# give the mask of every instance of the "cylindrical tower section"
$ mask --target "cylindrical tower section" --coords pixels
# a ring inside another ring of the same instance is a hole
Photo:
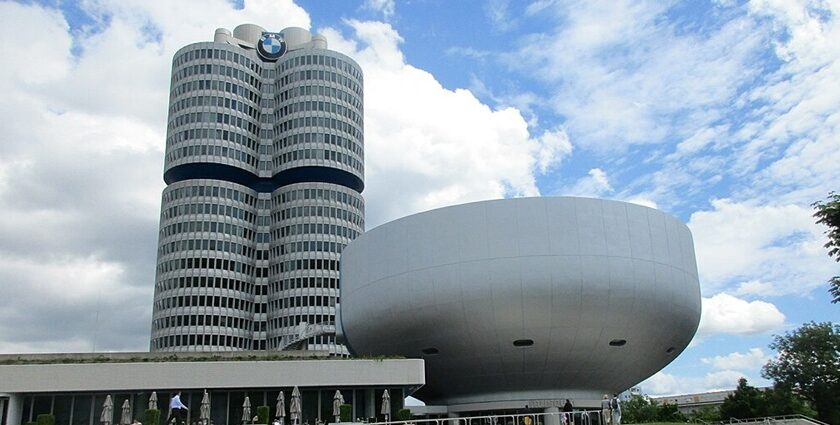
[[[174,57],[171,84],[169,115],[167,132],[164,180],[168,183],[198,177],[219,177],[229,180],[242,180],[247,183],[250,175],[257,175],[259,139],[260,66],[257,60],[241,53],[242,49],[222,43],[196,43],[179,50]]]
[[[251,349],[254,296],[254,235],[256,212],[257,193],[247,187],[224,181],[204,179],[190,179],[171,184],[163,191],[151,345],[152,351],[230,351]]]
[[[266,292],[255,285],[256,276],[267,275],[267,265],[256,267],[258,234],[256,230],[258,191],[254,189],[259,158],[259,132],[262,65],[254,53],[229,44],[204,42],[192,44],[179,50],[173,58],[164,176],[167,185],[162,198],[154,308],[150,348],[154,351],[221,351],[254,349],[254,315],[264,308],[255,304],[255,294]]]
[[[335,340],[335,306],[338,300],[340,284],[338,273],[340,253],[347,244],[364,231],[364,202],[361,196],[364,175],[362,73],[358,65],[345,55],[321,49],[300,49],[287,54],[277,64],[273,157],[274,179],[280,186],[272,195],[272,235],[267,342],[269,349],[303,348],[329,351],[336,355],[348,355],[347,349]]]

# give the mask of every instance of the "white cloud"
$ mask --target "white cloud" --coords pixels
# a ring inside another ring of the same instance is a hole
[[[5,59],[0,71],[0,113],[4,118],[0,139],[0,266],[3,295],[0,300],[0,348],[7,352],[117,350],[147,350],[148,343],[162,177],[163,150],[171,59],[176,49],[188,43],[211,39],[215,27],[257,20],[266,27],[309,26],[308,14],[290,1],[248,0],[241,10],[224,0],[161,2],[123,0],[82,2],[79,6],[94,21],[91,27],[71,29],[59,10],[41,5],[0,2],[4,25],[0,29],[0,55]]]
[[[754,205],[750,203],[740,203],[725,199],[712,200],[712,210],[693,212],[688,224],[694,236],[699,271],[704,288],[713,291],[734,282],[740,284],[737,294],[771,295],[796,294],[806,294],[814,288],[822,286],[827,276],[831,276],[833,264],[822,248],[824,241],[823,228],[815,224],[810,208],[793,205]]]
[[[711,297],[702,299],[702,310],[700,323],[698,331],[698,336],[705,336],[717,334],[736,334],[740,335],[764,333],[781,329],[784,325],[785,317],[774,304],[763,301],[747,301],[725,293],[721,293]]]
[[[660,371],[641,383],[639,385],[644,393],[650,396],[662,396],[688,394],[701,392],[733,390],[737,387],[738,381],[741,377],[745,377],[751,382],[755,382],[747,374],[734,370],[719,370],[721,371],[710,372],[702,376],[696,377],[680,376],[667,373]]]
[[[363,7],[366,9],[382,14],[383,18],[386,20],[390,19],[395,13],[396,8],[394,0],[365,0]]]
[[[558,195],[589,197],[601,197],[606,194],[614,192],[606,172],[599,168],[594,168],[589,170],[586,176],[579,179],[572,185],[561,190]]]
[[[759,348],[751,348],[747,353],[734,352],[727,355],[700,359],[703,363],[711,365],[714,369],[723,370],[742,370],[746,369],[751,370],[755,370],[759,369],[769,361],[772,357],[766,354]]]
[[[534,174],[548,169],[571,153],[571,145],[563,129],[547,131],[537,137],[531,135],[526,121],[517,109],[507,107],[496,109],[484,104],[467,89],[445,89],[432,75],[407,63],[399,47],[402,38],[389,24],[378,22],[351,21],[346,22],[354,31],[357,42],[349,39],[335,29],[329,28],[320,31],[328,38],[331,47],[354,57],[365,71],[366,147],[366,198],[369,227],[409,214],[451,204],[510,196],[531,196],[539,194]]]

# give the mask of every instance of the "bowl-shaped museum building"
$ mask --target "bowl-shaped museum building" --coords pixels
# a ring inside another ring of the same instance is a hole
[[[432,405],[484,406],[547,406],[569,397],[577,406],[594,405],[603,394],[623,391],[659,371],[685,349],[694,335],[700,320],[700,291],[692,237],[688,227],[675,218],[654,209],[624,202],[570,197],[542,197],[477,202],[428,211],[386,223],[360,236],[342,253],[340,330],[355,355],[400,355],[426,359],[426,384],[415,396]]]

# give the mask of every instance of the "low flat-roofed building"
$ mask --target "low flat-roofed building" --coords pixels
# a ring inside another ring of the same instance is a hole
[[[119,353],[0,355],[0,425],[20,425],[35,420],[39,414],[55,415],[55,425],[99,425],[105,397],[111,395],[114,407],[113,423],[119,424],[122,404],[128,400],[131,417],[142,421],[152,393],[156,391],[162,424],[167,415],[170,396],[180,391],[182,402],[189,407],[187,423],[197,423],[204,390],[210,395],[211,424],[216,425],[237,425],[242,423],[243,403],[247,395],[252,407],[252,415],[256,416],[257,406],[269,406],[271,418],[275,416],[278,394],[284,391],[287,422],[292,389],[298,386],[302,397],[302,416],[299,423],[332,422],[332,404],[335,391],[340,390],[346,403],[351,405],[353,418],[379,417],[384,389],[390,392],[392,416],[403,407],[403,400],[426,382],[423,359],[335,359],[316,352],[242,352],[232,353]]]

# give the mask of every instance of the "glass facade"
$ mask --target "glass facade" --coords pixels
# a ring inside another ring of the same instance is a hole
[[[294,48],[274,62],[263,61],[253,48],[218,42],[201,42],[179,49],[173,60],[164,174],[167,185],[162,196],[154,306],[150,347],[152,351],[226,351],[304,349],[326,351],[342,357],[350,354],[335,338],[335,307],[339,300],[339,262],[341,250],[364,230],[364,201],[362,197],[364,169],[362,71],[352,59],[336,52],[310,46]]]
[[[23,396],[23,409],[21,421],[21,425],[35,421],[40,414],[53,414],[57,424],[98,425],[106,396],[111,395],[114,405],[113,424],[119,424],[123,402],[128,399],[131,418],[143,422],[152,390],[102,393],[84,393],[32,394]],[[303,413],[300,423],[314,425],[317,419],[326,423],[335,421],[332,415],[332,402],[335,391],[340,389],[347,405],[351,405],[353,418],[385,420],[380,412],[382,395],[385,388],[340,388],[301,388]],[[283,424],[289,423],[288,412],[292,388],[279,388],[269,389],[209,390],[211,414],[210,423],[214,425],[242,425],[243,404],[247,395],[251,404],[252,415],[256,415],[257,406],[268,406],[271,418],[275,418],[277,398],[280,391],[284,392],[287,416]],[[198,424],[203,390],[181,390],[181,401],[189,407],[186,420],[190,424]],[[397,412],[404,407],[403,402],[405,394],[402,388],[388,388],[391,398],[391,418],[395,418]],[[168,403],[172,394],[164,390],[157,391],[158,408],[161,412],[161,425],[168,417]]]

